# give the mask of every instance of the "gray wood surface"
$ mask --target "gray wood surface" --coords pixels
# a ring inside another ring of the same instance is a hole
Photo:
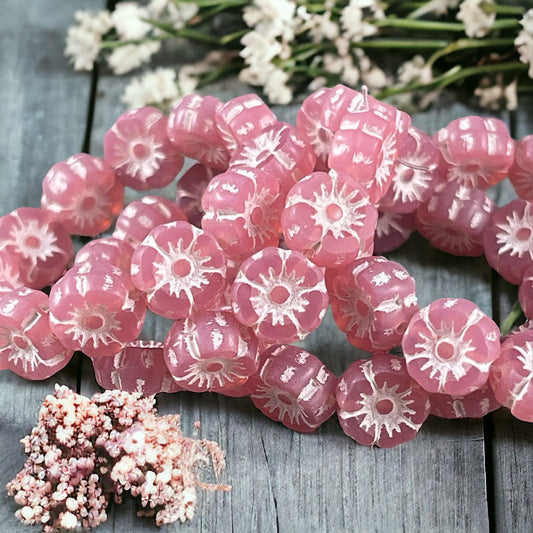
[[[196,517],[190,523],[168,526],[164,531],[231,532],[310,532],[381,532],[420,531],[437,532],[532,531],[533,425],[516,421],[503,409],[485,420],[448,421],[430,417],[415,440],[391,450],[359,446],[342,432],[335,416],[312,435],[300,435],[264,417],[247,398],[236,399],[213,394],[178,393],[158,395],[160,413],[181,413],[183,433],[192,433],[195,420],[201,420],[201,436],[218,441],[226,452],[227,466],[221,481],[234,487],[230,493],[200,493]],[[4,0],[0,25],[0,142],[0,174],[3,188],[0,197],[0,216],[21,205],[39,206],[41,180],[50,165],[81,150],[90,88],[90,75],[74,73],[63,56],[64,38],[76,9],[99,3],[88,1],[35,0],[30,3]],[[58,381],[89,395],[98,390],[87,358],[76,358],[64,371],[43,382],[28,382],[7,371],[0,372],[0,530],[26,532],[39,530],[21,525],[13,516],[16,506],[2,487],[21,467],[25,457],[18,441],[35,425],[39,404]],[[471,299],[489,314],[506,312],[512,303],[513,289],[498,280],[482,258],[470,259],[456,258],[433,249],[416,235],[404,247],[388,256],[404,265],[417,281],[417,292],[421,307],[440,297],[461,297]],[[110,76],[102,69],[98,85],[91,145],[94,155],[102,155],[102,137],[124,108],[119,99],[127,79]],[[319,356],[338,375],[353,361],[365,355],[348,344],[333,324],[329,313],[323,325],[303,343],[308,349]],[[477,112],[446,97],[431,110],[414,116],[414,124],[431,134],[454,118]],[[127,499],[123,505],[111,508],[108,520],[98,532],[157,531],[151,520],[135,517],[136,503]],[[223,82],[207,90],[224,100],[249,90],[233,82]],[[169,322],[151,320],[142,331],[147,337],[163,339]],[[533,131],[533,123],[527,113],[518,115],[517,136]],[[279,118],[293,122],[297,107],[275,108]],[[508,198],[509,190],[498,193],[500,202]],[[170,186],[165,193],[172,196],[174,189]]]

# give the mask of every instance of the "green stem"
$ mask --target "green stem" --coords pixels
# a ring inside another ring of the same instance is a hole
[[[448,40],[432,39],[421,39],[417,40],[407,39],[373,39],[371,40],[365,40],[352,43],[353,47],[358,47],[362,49],[437,49],[437,50],[445,47],[450,44]]]
[[[417,19],[386,17],[388,18],[378,19],[372,22],[374,26],[384,28],[390,27],[417,30],[440,31],[457,32],[464,32],[465,26],[461,23],[442,21],[416,20]]]
[[[509,333],[517,323],[520,318],[525,319],[523,312],[518,301],[516,301],[513,307],[509,313],[502,322],[500,326],[500,332],[502,336],[503,336]]]
[[[482,8],[484,12],[488,14],[492,13],[510,15],[523,15],[525,12],[525,7],[521,6],[509,6],[497,4],[489,4],[485,3]]]

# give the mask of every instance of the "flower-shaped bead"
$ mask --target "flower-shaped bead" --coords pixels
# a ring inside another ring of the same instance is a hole
[[[202,198],[202,207],[204,214],[201,227],[213,235],[221,247],[230,258],[241,261],[258,251],[269,246],[277,246],[279,242],[279,232],[281,211],[283,207],[283,199],[280,195],[279,183],[265,172],[251,168],[231,168],[227,171],[214,177],[210,182]]]
[[[377,219],[377,210],[370,202],[367,193],[348,176],[334,171],[327,172],[314,172],[293,186],[289,192],[281,218],[281,223],[285,241],[288,247],[301,252],[318,266],[339,268],[360,256],[368,254],[367,250],[371,250]]]
[[[119,352],[127,343],[136,339],[142,328],[146,311],[146,304],[136,297],[128,275],[117,267],[102,262],[92,263],[84,263],[70,269],[52,288],[50,294],[50,323],[53,331],[63,344],[72,350],[80,350],[92,357],[110,356]]]
[[[369,359],[359,360],[351,364],[339,379],[336,393],[338,418],[344,432],[360,444],[369,446],[375,445],[385,448],[391,448],[413,439],[428,416],[430,407],[428,394],[407,372],[404,359],[387,353],[376,353]]]
[[[79,265],[83,263],[88,263],[103,262],[117,267],[129,274],[131,261],[134,250],[133,246],[124,240],[120,240],[114,237],[104,237],[87,242],[75,255],[74,265]]]
[[[169,140],[167,136],[167,118],[161,111],[152,107],[145,107],[127,111],[123,113],[106,133],[104,139],[104,159],[114,170],[119,181],[123,184],[137,190],[144,190],[163,187],[171,182],[181,170],[184,161],[183,156]]]
[[[3,250],[0,250],[0,294],[4,292],[9,292],[13,289],[23,287],[24,284],[20,277],[20,272],[17,257]]]
[[[355,346],[371,352],[387,351],[399,345],[410,318],[419,309],[415,292],[415,281],[401,265],[380,256],[359,258],[341,269],[327,270],[326,279],[334,319],[340,330],[346,333],[348,341]]]
[[[523,278],[519,288],[518,295],[520,305],[525,315],[529,319],[533,319],[533,262],[524,272]]]
[[[238,320],[243,324],[253,328],[259,340],[272,343],[281,342],[287,343],[302,339],[309,333],[318,327],[324,316],[328,303],[328,299],[322,270],[312,263],[299,252],[272,247],[268,247],[255,254],[243,262],[235,280],[232,290],[233,309]]]
[[[468,394],[483,386],[487,381],[491,364],[496,360],[500,352],[499,329],[495,322],[470,301],[463,299],[442,298],[433,302],[413,315],[403,337],[402,346],[409,373],[429,392],[463,396]]]
[[[3,252],[14,260],[18,264],[20,280],[26,286],[31,288],[40,289],[54,283],[64,272],[74,253],[73,246],[69,234],[61,223],[50,220],[46,212],[39,208],[21,207],[0,218],[0,235],[2,235]]]
[[[168,137],[181,153],[209,167],[225,170],[229,163],[230,155],[223,139],[216,125],[215,117],[217,112],[223,105],[221,101],[212,96],[202,96],[194,94],[186,96],[179,101],[170,113],[168,119]]]
[[[204,214],[201,204],[203,195],[210,181],[217,173],[217,171],[199,163],[191,166],[179,179],[177,184],[176,203],[186,215],[188,221],[195,226],[200,227],[202,218]]]
[[[131,263],[131,278],[136,288],[145,293],[148,307],[156,313],[172,319],[185,318],[192,313],[213,309],[220,303],[226,284],[227,258],[212,235],[184,221],[178,221],[160,225],[153,229],[135,251]]]
[[[430,394],[429,397],[431,406],[431,410],[430,414],[442,418],[452,419],[465,418],[481,418],[502,406],[496,398],[488,381],[485,385],[467,395],[461,396],[453,396],[445,394]]]
[[[187,220],[186,215],[178,205],[170,200],[164,197],[153,195],[146,195],[141,198],[130,202],[122,212],[117,219],[113,236],[118,239],[126,241],[136,248],[156,226],[175,221],[183,221]]]
[[[20,376],[34,380],[46,379],[65,367],[73,355],[73,350],[65,347],[52,332],[49,321],[49,300],[46,294],[37,290],[25,288],[21,288],[4,293],[0,297],[0,369],[8,368]]]
[[[490,221],[483,235],[483,245],[485,256],[490,265],[505,279],[511,283],[517,285],[521,283],[525,271],[533,261],[533,202],[521,199],[515,199],[506,205],[496,209],[493,213]]]
[[[379,212],[374,239],[374,255],[380,255],[389,252],[398,248],[408,240],[415,228],[414,214],[410,213],[401,214],[397,213]]]
[[[251,140],[267,127],[272,125],[277,122],[276,116],[264,102],[255,94],[246,94],[229,100],[218,109],[215,114],[216,124],[223,139],[231,154],[233,154],[238,147]]]
[[[133,393],[140,393],[147,396],[162,392],[176,392],[182,390],[175,382],[167,369],[164,359],[163,342],[136,340],[126,344],[122,350],[114,355],[106,357],[91,357],[97,383],[105,389],[126,391]]]
[[[469,187],[458,182],[440,182],[435,185],[432,196],[428,202],[420,205],[416,212],[415,221],[419,233],[431,243],[434,247],[454,255],[475,257],[483,254],[483,235],[489,224],[491,216],[497,205],[481,190]]]
[[[164,354],[166,365],[177,384],[184,389],[196,392],[210,391],[223,393],[239,386],[246,382],[249,376],[257,371],[259,360],[257,339],[251,329],[239,324],[231,312],[206,311],[189,317],[184,320],[177,320],[170,329],[165,340]]]
[[[510,409],[513,416],[528,422],[533,422],[533,330],[531,328],[509,336],[502,344],[500,356],[491,368],[490,377],[490,383],[497,399],[502,405]]]
[[[427,202],[430,198],[435,184],[439,175],[439,150],[431,137],[427,134],[412,125],[408,130],[407,136],[399,148],[399,153],[392,170],[393,175],[391,184],[387,192],[379,203],[379,210],[397,213],[409,213],[415,210],[422,203]]]
[[[54,165],[47,173],[42,183],[43,193],[41,200],[41,207],[48,212],[51,219],[61,222],[70,233],[87,236],[94,236],[107,230],[122,208],[124,199],[124,186],[116,180],[115,174],[109,165],[101,159],[85,153],[80,153]]]
[[[518,197],[527,200],[533,200],[533,133],[526,136],[519,141],[515,143],[515,153],[513,163],[508,172],[508,177]]]
[[[275,345],[261,355],[262,363],[258,373],[250,378],[253,389],[250,396],[254,405],[269,418],[279,421],[292,430],[308,433],[314,431],[334,413],[336,408],[335,393],[337,378],[316,356],[296,346],[286,345]]]
[[[448,181],[457,181],[468,186],[484,189],[489,188],[505,178],[514,158],[514,142],[510,136],[505,123],[499,119],[474,116],[467,116],[452,121],[446,126],[435,133],[434,138],[443,158],[438,168],[442,178]]]

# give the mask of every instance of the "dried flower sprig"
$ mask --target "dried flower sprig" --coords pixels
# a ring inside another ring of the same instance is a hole
[[[179,415],[158,416],[154,406],[155,398],[119,391],[108,391],[94,395],[91,399],[75,393],[64,386],[56,386],[55,393],[46,397],[40,410],[38,424],[22,441],[28,458],[22,470],[7,485],[7,491],[21,507],[15,514],[24,524],[41,524],[43,532],[50,533],[62,530],[74,530],[94,528],[107,520],[107,507],[111,500],[119,504],[124,490],[139,498],[143,509],[140,514],[155,516],[158,525],[191,519],[194,515],[197,487],[207,490],[230,490],[230,486],[204,483],[197,478],[196,467],[211,460],[216,478],[226,466],[223,453],[216,442],[184,437],[180,430]]]

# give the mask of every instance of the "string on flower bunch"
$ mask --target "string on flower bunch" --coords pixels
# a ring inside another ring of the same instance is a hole
[[[413,438],[429,413],[447,417],[480,417],[502,405],[522,420],[533,421],[532,392],[533,330],[529,322],[502,338],[497,324],[469,300],[445,297],[419,309],[414,279],[405,268],[381,255],[401,245],[415,228],[436,247],[454,255],[484,256],[505,280],[519,286],[519,301],[527,319],[533,318],[533,135],[514,142],[501,120],[471,116],[452,121],[432,137],[412,125],[409,115],[362,92],[340,86],[317,90],[302,103],[294,126],[280,121],[259,97],[250,93],[223,103],[213,96],[188,95],[167,116],[155,108],[145,107],[123,113],[105,135],[103,158],[80,153],[54,165],[44,177],[41,207],[23,207],[1,217],[0,286],[0,366],[30,379],[45,379],[65,366],[76,350],[91,357],[97,381],[103,388],[142,392],[210,391],[237,397],[248,396],[264,414],[297,431],[312,432],[336,412],[344,431],[360,443],[391,447]],[[353,346],[369,352],[369,357],[352,363],[339,378],[316,355],[293,345],[319,326],[329,304],[336,324]],[[139,338],[147,310],[174,321],[163,343]],[[143,192],[168,185],[180,174],[175,201],[151,194],[131,202],[122,210],[125,185]],[[499,208],[484,191],[507,177],[519,197]],[[97,236],[112,228],[110,235],[91,240],[74,255],[71,235]],[[197,162],[182,173],[185,156]],[[389,353],[401,346],[403,357]]]

